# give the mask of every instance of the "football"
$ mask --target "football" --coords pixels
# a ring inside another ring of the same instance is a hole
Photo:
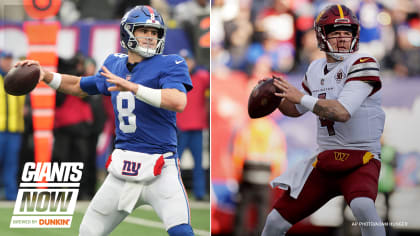
[[[282,92],[274,86],[273,82],[275,78],[274,76],[273,78],[269,78],[255,86],[251,93],[249,97],[248,104],[248,113],[251,118],[259,118],[267,115],[271,113],[280,105],[281,97],[275,96],[274,92]]]
[[[25,64],[25,65],[14,67],[8,72],[4,80],[4,87],[6,92],[12,95],[18,96],[26,94],[32,91],[36,86],[39,80],[40,74],[40,69],[38,65],[34,64],[29,65]]]

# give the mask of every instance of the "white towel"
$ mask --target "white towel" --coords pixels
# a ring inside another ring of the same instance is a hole
[[[130,214],[133,210],[137,202],[144,187],[144,183],[126,181],[124,185],[123,190],[121,193],[118,204],[118,210],[122,210],[127,212]]]
[[[290,187],[290,196],[296,199],[299,195],[309,175],[313,169],[312,163],[315,161],[317,155],[315,155],[310,158],[307,158],[300,161],[293,166],[291,168],[287,169],[285,173],[277,177],[270,183],[273,188],[277,187],[281,189],[288,190]]]

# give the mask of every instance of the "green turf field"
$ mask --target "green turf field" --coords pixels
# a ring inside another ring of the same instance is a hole
[[[11,218],[13,213],[14,202],[0,202],[0,235],[11,236],[31,235],[54,236],[73,236],[78,235],[78,229],[88,204],[87,202],[78,202],[73,217],[71,228],[51,229],[23,229],[11,228],[9,227]],[[156,235],[161,236],[167,235],[162,223],[158,217],[150,207],[142,207],[137,209],[122,222],[110,235],[113,236],[139,235],[145,235],[152,236]],[[190,201],[191,213],[191,222],[196,236],[201,236],[210,235],[210,210],[208,202],[198,202]]]

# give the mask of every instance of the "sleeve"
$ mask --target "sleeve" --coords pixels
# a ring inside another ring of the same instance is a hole
[[[106,82],[106,78],[99,73],[103,72],[101,65],[100,69],[95,75],[86,77],[82,77],[80,84],[81,89],[86,92],[90,95],[99,94],[103,94],[109,96],[112,94],[108,91],[108,87]],[[111,66],[112,68],[113,55],[115,54],[112,54],[108,56],[103,65],[112,71]]]
[[[361,81],[352,81],[348,83],[346,83],[337,100],[342,104],[349,113],[352,116],[356,110],[360,107],[364,100],[371,94],[374,89],[372,86],[365,82]]]
[[[98,88],[96,83],[97,79],[97,76],[95,75],[93,76],[82,77],[80,82],[80,86],[82,90],[90,95],[94,95],[102,93],[98,90]]]
[[[167,58],[166,64],[167,66],[162,78],[160,79],[159,84],[161,88],[177,88],[176,84],[180,84],[184,86],[186,91],[190,91],[193,88],[191,79],[189,74],[188,67],[185,61],[181,56],[175,55],[176,56],[171,56]]]
[[[165,83],[163,87],[164,89],[167,88],[173,88],[185,93],[187,93],[187,91],[185,87],[182,83],[176,82],[173,82],[169,83]]]
[[[371,57],[361,57],[352,64],[347,75],[347,79],[345,83],[347,83],[351,81],[362,81],[366,82],[371,85],[373,89],[369,95],[370,96],[374,94],[376,92],[381,88],[381,83],[379,71],[379,66],[375,59]]]

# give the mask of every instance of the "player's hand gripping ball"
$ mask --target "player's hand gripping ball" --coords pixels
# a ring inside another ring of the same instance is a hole
[[[255,87],[252,91],[249,97],[248,104],[248,113],[251,118],[258,118],[263,117],[273,112],[280,104],[282,98],[275,95],[275,92],[279,93],[281,91],[273,85],[273,81],[277,78],[273,76],[273,78],[267,79],[263,79],[263,82],[261,82],[257,85]]]
[[[18,96],[26,94],[32,91],[36,86],[39,81],[40,75],[40,69],[38,65],[34,64],[29,65],[23,64],[12,68],[7,74],[4,80],[4,87],[6,92],[12,95]]]

